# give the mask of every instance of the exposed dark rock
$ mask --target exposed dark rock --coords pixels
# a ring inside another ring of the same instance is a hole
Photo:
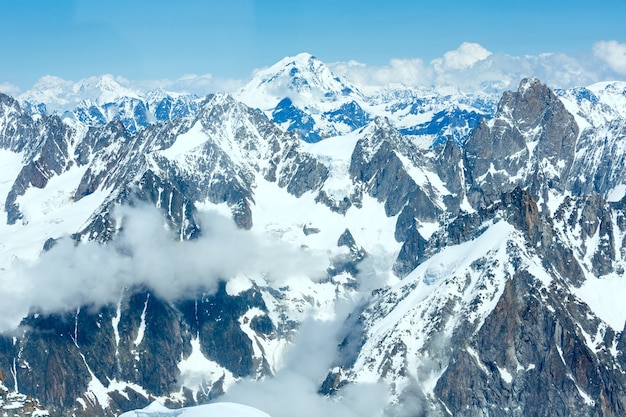
[[[338,247],[344,246],[348,248],[352,251],[357,249],[357,244],[348,228],[346,229],[339,238],[337,244]]]
[[[533,284],[533,279],[524,273],[518,273],[509,280],[498,303],[481,328],[468,340],[459,344],[452,357],[449,366],[436,385],[435,392],[449,410],[455,415],[471,416],[488,414],[493,416],[530,415],[544,416],[555,415],[589,416],[596,415],[621,415],[626,405],[626,398],[623,385],[624,376],[618,371],[603,365],[605,360],[612,361],[606,356],[600,358],[588,348],[578,325],[566,311],[573,309],[561,301],[556,294],[551,295],[539,292]],[[480,357],[472,357],[464,346],[471,346]]]
[[[357,184],[362,184],[363,189],[375,198],[384,203],[385,211],[388,216],[394,216],[404,211],[399,218],[395,236],[397,241],[404,241],[410,237],[416,239],[415,220],[430,222],[436,222],[441,212],[427,192],[420,187],[407,172],[405,167],[399,155],[410,160],[417,157],[421,154],[410,142],[389,126],[388,122],[377,119],[370,134],[359,140],[353,152],[349,171],[351,176]],[[418,242],[407,241],[401,258],[398,262],[398,273],[405,274],[420,256],[420,246]],[[415,217],[409,221],[410,215]]]
[[[304,225],[302,230],[304,234],[304,235],[308,236],[314,234],[320,233],[320,229],[318,228],[312,227],[308,225]]]
[[[259,372],[270,372],[253,356],[251,339],[240,329],[239,318],[251,308],[267,311],[259,292],[253,288],[234,297],[227,295],[223,283],[214,295],[205,295],[198,299],[173,304],[139,288],[125,294],[120,300],[119,307],[107,306],[97,309],[87,307],[76,312],[59,315],[34,314],[24,320],[24,333],[14,342],[11,337],[0,337],[0,367],[7,370],[14,369],[13,360],[17,365],[17,376],[20,392],[29,394],[45,403],[53,415],[64,415],[71,410],[87,415],[102,415],[145,406],[152,400],[128,388],[121,392],[111,391],[109,409],[106,413],[92,397],[83,397],[88,384],[94,377],[106,387],[111,380],[132,382],[155,396],[167,396],[180,388],[178,362],[191,353],[190,339],[199,336],[202,351],[206,356],[237,376],[251,376]],[[266,337],[274,337],[275,327],[267,315],[258,315],[248,324],[255,332]],[[222,389],[219,381],[213,381],[212,395],[219,395]],[[13,373],[7,373],[4,383],[9,386],[15,385]],[[75,402],[81,397],[89,410]]]
[[[423,260],[427,246],[427,241],[424,239],[416,228],[411,228],[407,233],[406,239],[401,248],[394,265],[393,270],[398,276],[403,277],[407,275],[417,267]]]
[[[495,117],[488,121],[483,119],[474,131],[464,147],[464,162],[469,183],[468,199],[474,207],[484,206],[495,199],[502,192],[510,191],[518,186],[529,187],[533,197],[547,199],[547,188],[560,192],[565,191],[567,178],[575,156],[576,141],[579,130],[574,118],[551,90],[536,79],[523,79],[517,92],[505,92],[499,104]]]

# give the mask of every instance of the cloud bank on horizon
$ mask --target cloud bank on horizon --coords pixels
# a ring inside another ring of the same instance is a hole
[[[379,87],[397,83],[413,86],[445,86],[456,87],[466,92],[485,91],[499,92],[516,87],[520,79],[529,76],[537,77],[553,88],[567,88],[579,86],[587,86],[597,82],[621,80],[626,79],[626,45],[615,41],[601,41],[596,43],[591,51],[587,51],[575,56],[559,52],[519,56],[493,53],[477,43],[465,42],[456,49],[445,53],[442,57],[426,62],[421,59],[394,59],[386,66],[372,66],[354,61],[334,63],[330,65],[333,71],[359,86],[374,86]]]
[[[589,85],[604,81],[626,80],[626,43],[611,40],[596,42],[591,50],[574,55],[560,52],[552,52],[535,55],[517,56],[499,53],[493,53],[478,43],[464,42],[457,49],[446,52],[440,57],[427,62],[420,58],[393,58],[387,65],[377,66],[352,60],[327,64],[334,73],[362,89],[377,88],[395,84],[402,84],[413,87],[453,87],[465,92],[485,91],[498,93],[515,87],[522,78],[530,76],[537,77],[553,88],[566,88]],[[183,93],[193,93],[201,96],[215,92],[236,92],[250,79],[224,79],[208,74],[187,74],[176,79],[128,80],[123,75],[109,76],[123,87],[131,91],[146,92],[160,88],[169,91]],[[20,98],[43,96],[51,97],[64,91],[76,90],[82,85],[94,84],[100,76],[95,76],[75,82],[51,75],[43,75],[30,90],[24,91],[10,83],[0,81],[0,91]]]

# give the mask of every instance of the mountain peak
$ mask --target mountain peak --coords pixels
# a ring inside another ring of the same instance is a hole
[[[80,82],[74,86],[75,92],[80,92],[85,93],[88,98],[100,104],[112,102],[124,97],[140,99],[141,93],[133,90],[122,85],[119,78],[116,78],[109,74],[105,74],[97,77],[92,77]]]
[[[301,53],[295,56],[284,58],[272,66],[257,71],[250,82],[239,91],[237,98],[250,106],[266,110],[273,108],[284,98],[289,98],[298,107],[304,107],[308,104],[314,103],[335,102],[353,93],[357,90],[338,77],[321,61],[309,53]]]
[[[539,94],[543,95],[547,91],[549,90],[547,86],[541,82],[538,78],[534,77],[529,77],[521,80],[518,88],[518,92],[522,97],[526,97],[527,93],[535,94]]]
[[[303,52],[291,57],[286,57],[278,63],[285,62],[290,62],[294,64],[300,65],[304,65],[308,64],[313,61],[316,61],[322,63],[316,57],[311,54],[307,52]]]

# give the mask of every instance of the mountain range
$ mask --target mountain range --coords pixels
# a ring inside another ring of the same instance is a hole
[[[115,415],[159,401],[168,406],[193,406],[227,398],[252,405],[276,417],[295,413],[282,395],[237,395],[250,385],[268,386],[302,367],[294,358],[314,364],[309,391],[325,407],[349,403],[355,389],[383,386],[383,398],[365,413],[394,416],[623,415],[626,411],[624,273],[626,262],[626,174],[623,170],[626,130],[626,83],[618,81],[565,90],[553,90],[534,77],[521,80],[517,90],[495,95],[397,85],[362,91],[332,73],[325,64],[309,54],[299,54],[257,72],[249,83],[235,94],[214,93],[204,98],[161,91],[142,93],[125,89],[110,76],[64,89],[32,91],[16,99],[0,93],[0,199],[3,217],[0,227],[0,264],[3,307],[0,342],[0,380],[5,396],[0,406],[31,414],[34,407],[53,415]],[[303,343],[315,339],[321,348],[301,353]],[[320,332],[313,323],[327,323],[330,327]]]

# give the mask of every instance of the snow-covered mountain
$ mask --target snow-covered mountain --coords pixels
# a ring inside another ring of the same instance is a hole
[[[121,82],[110,75],[105,75],[98,77],[92,77],[75,83],[49,76],[44,78],[32,89],[20,95],[19,99],[25,109],[34,114],[60,115],[67,123],[73,122],[89,126],[103,126],[112,121],[121,121],[130,133],[134,133],[152,124],[189,116],[196,112],[199,99],[196,95],[174,93],[159,89],[145,93],[125,86]]]
[[[0,226],[0,284],[4,301],[0,342],[0,371],[5,385],[39,400],[52,415],[115,415],[159,401],[169,406],[192,406],[209,402],[251,381],[261,384],[293,374],[293,356],[309,322],[341,322],[332,335],[318,333],[329,353],[320,365],[315,351],[297,359],[316,364],[315,377],[301,384],[331,404],[350,400],[352,387],[381,382],[390,394],[370,415],[622,415],[626,409],[624,348],[626,312],[621,306],[626,255],[626,177],[619,167],[624,158],[625,94],[620,82],[555,92],[535,78],[523,79],[516,91],[507,92],[495,103],[491,97],[393,87],[364,93],[336,77],[316,58],[304,53],[261,71],[237,95],[211,94],[183,115],[175,112],[175,96],[158,91],[142,97],[118,96],[113,102],[163,103],[163,118],[134,129],[121,119],[87,122],[36,111],[9,96],[0,95],[0,199],[4,220]]]
[[[399,85],[391,86],[381,89],[368,89],[367,93],[361,92],[357,87],[338,77],[322,62],[310,54],[303,53],[293,57],[286,58],[268,68],[260,70],[254,74],[250,82],[235,94],[236,98],[251,107],[259,109],[285,130],[299,132],[307,142],[316,142],[323,138],[344,134],[364,126],[376,117],[385,117],[404,134],[421,136],[426,145],[445,143],[449,136],[461,144],[481,118],[492,113],[497,98],[491,94],[468,95],[458,91],[438,91],[434,89],[417,89]]]

